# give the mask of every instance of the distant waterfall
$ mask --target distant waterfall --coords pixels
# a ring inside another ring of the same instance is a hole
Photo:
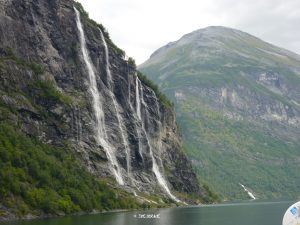
[[[139,120],[140,121],[142,121],[141,112],[140,95],[139,81],[137,76],[136,74],[135,90],[136,94],[135,92],[136,100],[136,113]],[[144,163],[142,144],[140,138],[141,140],[141,133],[140,129],[137,129],[138,139],[138,145],[139,145],[138,147],[139,153],[142,159],[143,163]]]
[[[131,161],[129,145],[127,136],[126,138],[125,136],[125,132],[123,128],[124,126],[123,118],[121,117],[119,107],[116,100],[114,95],[112,91],[112,84],[113,82],[111,73],[110,69],[109,54],[107,44],[103,35],[102,31],[99,29],[102,41],[105,48],[105,52],[106,70],[107,77],[108,79],[109,93],[112,100],[113,106],[115,110],[117,118],[118,126],[121,133],[122,140],[125,148],[126,153],[126,157],[127,171],[129,177],[132,178],[130,177],[131,169]]]
[[[161,152],[162,144],[162,131],[161,116],[159,104],[157,97],[155,100],[156,106],[157,114],[159,117],[158,123],[159,129],[158,127],[159,133],[158,146],[159,152]],[[160,156],[159,158],[161,166],[163,166],[163,164]]]
[[[142,129],[144,133],[150,150],[150,154],[152,161],[152,170],[156,177],[159,184],[163,189],[169,196],[171,198],[175,201],[177,202],[181,202],[180,200],[173,195],[167,185],[167,183],[165,179],[159,170],[159,168],[156,162],[156,160],[154,156],[151,143],[150,143],[148,135],[145,129],[143,121],[141,121],[142,125]],[[139,88],[140,82],[137,76],[136,81],[136,95],[137,103],[136,101],[137,109],[137,114],[140,120],[141,118],[141,109],[140,104],[141,102],[143,106],[147,108],[147,105],[144,100],[143,87]],[[139,94],[139,90],[141,91],[141,95]],[[146,114],[148,114],[148,112],[146,109]]]
[[[140,96],[139,92],[140,94],[139,82],[140,82],[137,76],[136,77],[136,111],[138,118],[138,119],[142,120],[141,115],[141,105],[140,100]]]
[[[254,201],[256,199],[254,195],[252,195],[254,194],[250,192],[243,184],[239,183],[239,185],[243,188],[246,193],[247,191],[247,193],[251,199],[252,198]]]
[[[75,7],[76,17],[76,22],[77,26],[80,36],[80,41],[81,49],[83,57],[85,63],[89,78],[89,90],[91,94],[92,98],[92,102],[95,119],[96,119],[95,124],[96,142],[104,148],[110,164],[110,168],[116,179],[119,184],[123,186],[124,182],[121,174],[120,167],[117,161],[114,148],[105,140],[107,140],[106,127],[105,128],[104,113],[102,107],[100,95],[98,89],[96,80],[96,76],[93,67],[92,62],[89,56],[88,51],[86,47],[86,42],[83,27],[81,23],[79,11]]]
[[[128,61],[127,64],[127,74],[128,78],[127,83],[128,81],[128,102],[131,108],[132,108],[131,99],[131,85],[129,71]]]

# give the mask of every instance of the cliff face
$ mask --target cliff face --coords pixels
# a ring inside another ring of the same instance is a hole
[[[67,146],[72,148],[80,160],[90,172],[99,177],[112,177],[123,187],[135,192],[158,193],[177,201],[176,192],[195,193],[201,194],[196,177],[187,158],[181,150],[181,141],[175,121],[174,112],[159,101],[154,92],[137,78],[135,68],[125,60],[120,50],[112,44],[102,26],[98,25],[89,19],[80,6],[72,1],[62,0],[45,1],[41,0],[28,0],[24,1],[10,0],[1,0],[0,13],[0,54],[1,58],[0,67],[1,74],[0,79],[0,121],[5,121],[18,126],[20,131],[47,144],[62,147]],[[76,6],[79,13],[76,15]]]

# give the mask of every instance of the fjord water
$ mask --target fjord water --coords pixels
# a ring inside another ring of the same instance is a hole
[[[293,202],[253,202],[229,204],[210,205],[204,206],[161,209],[142,211],[124,212],[77,216],[72,216],[60,218],[39,220],[26,221],[8,222],[0,225],[221,225],[281,225],[283,216],[286,210]],[[142,217],[158,217],[160,218],[139,218]]]

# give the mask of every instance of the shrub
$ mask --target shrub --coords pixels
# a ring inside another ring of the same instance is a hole
[[[128,64],[135,68],[136,68],[136,64],[134,59],[131,57],[129,57],[128,60]]]

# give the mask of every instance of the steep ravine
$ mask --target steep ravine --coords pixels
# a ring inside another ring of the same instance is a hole
[[[48,1],[34,0],[19,1],[14,0],[1,1],[0,13],[0,122],[4,132],[11,129],[12,137],[15,132],[26,140],[33,140],[39,145],[55,149],[55,157],[63,158],[56,149],[62,149],[62,155],[74,155],[83,173],[98,179],[104,179],[110,188],[124,190],[139,202],[162,204],[169,202],[199,202],[203,195],[190,163],[181,149],[181,140],[175,121],[173,109],[163,104],[156,96],[155,92],[137,78],[135,67],[125,60],[124,52],[113,44],[104,28],[88,18],[81,6],[73,1],[63,0]],[[12,207],[5,200],[14,198],[23,204],[26,210],[17,212],[21,215],[35,208],[27,201],[30,188],[42,190],[47,194],[47,189],[31,174],[29,165],[21,152],[22,163],[16,166],[9,158],[1,157],[1,167],[9,165],[15,169],[24,171],[24,179],[18,179],[21,192],[16,192],[8,188],[0,192],[0,218],[5,214],[1,210]],[[73,206],[72,210],[68,211],[58,207],[59,210],[69,213],[80,209],[85,210],[68,191],[64,191],[71,198],[62,198]],[[2,141],[1,153],[6,154],[7,141]],[[47,179],[55,179],[53,173],[48,173]],[[64,195],[59,190],[56,195]],[[33,184],[27,184],[31,178]],[[48,149],[45,154],[51,155]],[[12,147],[12,152],[18,147]],[[194,200],[189,199],[192,194]],[[41,165],[39,170],[43,170]],[[4,173],[0,175],[8,176]],[[26,188],[22,189],[26,183]]]

